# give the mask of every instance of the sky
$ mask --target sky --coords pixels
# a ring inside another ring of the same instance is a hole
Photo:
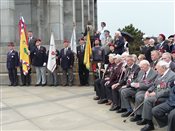
[[[126,26],[130,24],[131,24],[135,25],[133,26],[139,29],[144,33],[149,36],[156,36],[161,33],[165,34],[168,38],[168,36],[175,33],[174,25],[175,23],[175,4],[174,0],[123,0],[97,0],[98,8],[98,12],[97,10],[98,16],[98,27],[100,27],[100,22],[102,21],[106,22],[108,30],[110,31],[112,36],[114,36],[115,30],[116,32],[119,28],[123,28]]]

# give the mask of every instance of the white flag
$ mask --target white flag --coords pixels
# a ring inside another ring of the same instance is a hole
[[[50,45],[49,50],[48,60],[47,65],[47,69],[51,71],[52,72],[55,70],[56,66],[56,54],[55,43],[53,33],[51,33]]]
[[[72,33],[70,46],[72,51],[75,53],[77,53],[76,42],[76,36],[75,27],[73,27],[73,32]]]

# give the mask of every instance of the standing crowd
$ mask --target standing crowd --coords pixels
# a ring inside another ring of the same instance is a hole
[[[122,113],[120,117],[125,117],[132,116],[130,120],[132,122],[136,122],[137,125],[146,125],[140,130],[145,131],[154,130],[153,116],[161,128],[168,124],[168,131],[175,131],[175,71],[175,42],[174,35],[169,36],[167,40],[164,34],[160,34],[157,38],[157,45],[152,37],[145,36],[143,37],[144,46],[140,47],[140,52],[139,56],[130,53],[129,51],[127,38],[124,37],[120,31],[116,31],[114,39],[111,37],[110,32],[106,27],[106,22],[101,22],[101,30],[97,31],[96,32],[89,21],[83,37],[79,39],[79,44],[77,47],[77,52],[76,57],[78,60],[78,67],[80,83],[80,86],[89,86],[89,72],[84,63],[84,58],[86,38],[87,33],[89,32],[91,37],[92,54],[91,58],[92,65],[91,65],[94,78],[94,87],[96,94],[94,98],[98,104],[102,104],[111,105],[109,111],[115,111],[118,113]],[[75,55],[69,46],[69,41],[64,39],[64,48],[60,50],[56,50],[56,59],[57,67],[54,72],[48,71],[48,83],[46,80],[46,68],[48,56],[48,52],[44,46],[42,46],[42,41],[33,37],[33,33],[29,30],[28,35],[28,41],[30,58],[32,66],[36,71],[36,82],[35,86],[44,86],[47,84],[53,86],[58,86],[57,71],[59,65],[62,69],[62,86],[72,86],[74,77],[73,76],[73,68]],[[20,67],[21,71],[21,76],[22,86],[29,86],[31,83],[31,68],[27,75],[23,74],[17,51],[14,50],[14,43],[10,42],[8,46],[9,47],[9,51],[7,55],[7,67],[9,74],[10,86],[15,86],[18,84],[17,75],[17,67]]]

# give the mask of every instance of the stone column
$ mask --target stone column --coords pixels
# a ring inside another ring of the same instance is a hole
[[[14,42],[15,42],[15,25],[14,16],[15,8],[15,4],[14,0],[1,0],[0,3],[1,1],[0,6],[0,14],[1,18],[0,27],[1,32],[0,35],[0,44],[4,44],[3,43],[5,44],[11,41]]]
[[[54,34],[54,36],[56,44],[57,47],[61,48],[63,44],[62,45],[64,31],[63,28],[63,0],[48,0],[48,13],[47,11],[48,15],[48,19],[47,17],[48,25],[48,30],[47,30],[49,35],[48,35],[49,37],[49,41],[50,39],[51,30]]]

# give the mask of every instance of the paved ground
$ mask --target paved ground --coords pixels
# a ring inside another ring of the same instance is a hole
[[[99,130],[104,130],[108,131],[112,130],[119,131],[139,131],[141,127],[135,125],[137,124],[131,122],[123,123],[123,118],[120,117],[120,114],[113,112],[108,111],[109,106],[96,104],[96,101],[92,100],[93,96],[94,96],[94,92],[92,87],[15,87],[1,86],[1,130],[5,131],[6,130],[62,130],[60,131],[67,130]]]

